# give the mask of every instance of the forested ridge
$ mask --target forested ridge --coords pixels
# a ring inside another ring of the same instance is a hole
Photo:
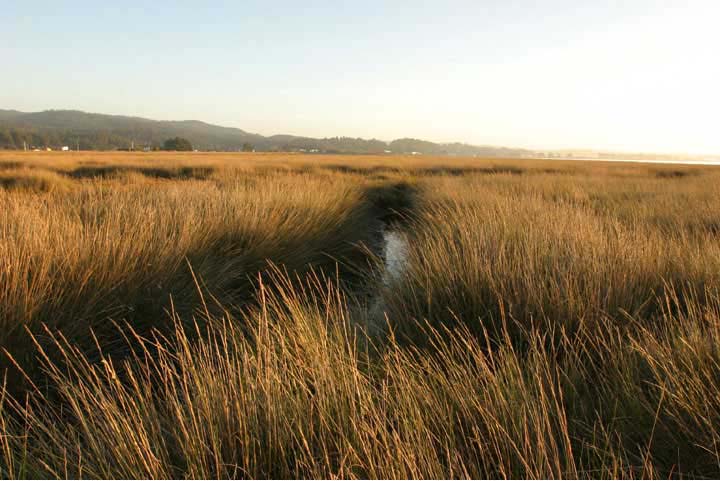
[[[167,138],[179,137],[188,139],[196,149],[206,151],[232,151],[247,150],[248,146],[257,151],[301,151],[321,153],[402,153],[415,153],[445,155],[519,156],[530,152],[522,149],[470,145],[462,143],[436,143],[410,138],[397,139],[390,142],[374,139],[342,137],[313,138],[289,135],[264,136],[247,132],[241,129],[218,126],[195,120],[175,121],[158,121],[143,118],[89,113],[73,110],[50,110],[32,113],[27,113],[11,110],[0,110],[0,149],[49,148],[57,149],[67,145],[71,150],[122,150],[134,148],[138,150],[161,148]]]

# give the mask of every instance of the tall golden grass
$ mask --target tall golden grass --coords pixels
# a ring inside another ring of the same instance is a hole
[[[0,159],[0,195],[0,343],[4,350],[5,388],[0,399],[0,472],[4,477],[203,478],[249,477],[380,478],[559,478],[713,476],[720,474],[720,290],[720,194],[715,190],[720,171],[710,167],[401,157],[262,155],[2,153]],[[402,272],[384,277],[378,232],[391,221],[409,242]]]
[[[670,181],[654,172],[645,177],[545,174],[533,176],[484,176],[446,177],[424,182],[423,204],[416,212],[408,232],[409,240],[408,264],[403,285],[389,287],[387,302],[394,320],[408,318],[409,335],[419,334],[412,321],[419,318],[444,324],[459,319],[483,330],[508,315],[527,326],[535,322],[552,322],[567,330],[610,317],[624,323],[627,317],[655,319],[669,292],[693,293],[702,300],[708,289],[716,288],[720,279],[720,195],[711,187],[718,179],[717,172]]]

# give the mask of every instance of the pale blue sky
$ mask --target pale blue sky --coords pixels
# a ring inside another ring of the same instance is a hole
[[[432,140],[546,148],[589,148],[706,153],[720,153],[720,27],[720,0],[638,0],[616,1],[562,0],[423,1],[126,2],[121,6],[102,6],[98,1],[9,1],[0,8],[0,107],[29,111],[64,108],[166,119],[198,119],[264,134],[285,133],[314,136],[346,135],[387,139],[410,136]]]

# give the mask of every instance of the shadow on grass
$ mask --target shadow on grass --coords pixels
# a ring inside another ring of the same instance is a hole
[[[19,161],[8,161],[6,162],[0,162],[0,171],[9,170],[13,170],[20,169],[26,167],[24,163]]]
[[[684,170],[669,169],[665,170],[658,170],[654,171],[656,177],[663,179],[677,179],[689,177],[694,177],[700,175],[702,171],[696,170]]]
[[[27,323],[28,330],[37,336],[41,346],[53,362],[62,363],[62,353],[54,346],[43,342],[48,336],[42,323],[47,321],[49,332],[60,333],[93,363],[101,361],[98,345],[106,357],[121,360],[132,354],[114,322],[132,328],[139,337],[173,336],[171,311],[186,322],[205,321],[208,313],[219,318],[228,313],[233,315],[254,307],[257,303],[258,279],[271,269],[281,269],[300,283],[307,274],[316,273],[351,291],[364,282],[375,250],[380,248],[381,228],[388,222],[402,220],[414,204],[415,189],[407,183],[387,183],[368,188],[350,213],[327,227],[316,229],[300,229],[294,237],[283,238],[266,245],[248,245],[246,237],[220,233],[212,242],[204,243],[203,249],[186,253],[186,262],[167,272],[148,271],[140,276],[129,276],[137,280],[108,285],[101,279],[94,281],[90,277],[84,287],[85,297],[66,300],[49,299]],[[5,335],[4,346],[27,373],[33,383],[40,385],[44,382],[44,375],[38,363],[36,350],[27,333],[20,329],[16,333]],[[12,362],[2,355],[0,371],[9,370],[8,390],[14,397],[21,396],[28,386]],[[91,170],[93,174],[112,175],[109,168]],[[87,299],[95,299],[98,303],[83,307]]]
[[[113,178],[124,174],[137,173],[149,178],[178,180],[193,179],[203,180],[209,178],[216,170],[211,167],[192,167],[192,166],[172,168],[151,167],[111,166],[87,166],[79,167],[67,173],[68,176],[77,179],[102,179]]]

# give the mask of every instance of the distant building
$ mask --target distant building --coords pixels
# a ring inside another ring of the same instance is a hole
[[[70,146],[62,146],[61,149],[63,151],[68,151],[70,150],[69,147]]]
[[[50,147],[47,147],[46,150],[47,151],[51,151],[54,150]]]

